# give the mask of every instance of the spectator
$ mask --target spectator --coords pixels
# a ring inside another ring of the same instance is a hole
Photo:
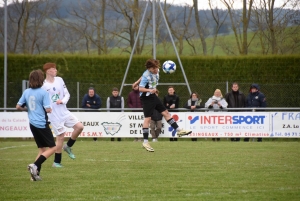
[[[171,112],[175,112],[177,111],[173,109],[180,107],[179,106],[179,97],[175,92],[175,88],[173,86],[169,86],[168,89],[168,94],[164,96],[163,102],[165,107]],[[170,137],[170,141],[177,141],[177,137],[176,139],[174,135],[171,139]]]
[[[120,96],[119,97],[119,92],[118,88],[114,87],[112,91],[112,96],[108,97],[107,100],[107,111],[110,112],[118,112],[122,111],[123,113],[124,105],[124,98]],[[112,111],[108,110],[111,108],[122,108],[122,110],[110,110]],[[119,138],[116,140],[121,141],[121,138]],[[111,141],[114,141],[114,138],[111,138]]]
[[[150,129],[150,131],[152,136],[152,140],[153,142],[157,142],[158,141],[158,137],[161,132],[162,126],[162,119],[163,115],[160,113],[159,113],[155,108],[151,117],[150,126],[151,131]],[[159,92],[157,89],[156,90],[155,94],[158,96]]]
[[[132,87],[132,91],[130,92],[128,96],[127,103],[129,108],[142,108],[141,102],[139,94],[139,86],[137,85],[133,86]],[[134,141],[139,141],[139,138],[135,138]],[[138,110],[133,110],[133,112],[135,112]],[[143,140],[141,139],[140,139],[141,141]]]
[[[82,101],[82,108],[95,109],[100,109],[102,104],[101,99],[99,95],[95,93],[95,89],[93,87],[89,87],[88,92],[88,94],[85,94]]]
[[[247,97],[246,102],[246,107],[252,108],[261,107],[267,107],[266,98],[264,94],[260,92],[260,88],[258,84],[252,84],[250,87],[250,91]],[[257,138],[258,143],[259,142],[262,142],[262,138]],[[244,138],[244,141],[247,142],[249,141],[249,138]]]
[[[246,99],[244,94],[240,91],[239,90],[239,86],[237,82],[233,82],[235,83],[232,83],[232,90],[225,95],[225,100],[226,100],[228,104],[228,108],[244,108],[246,104]],[[231,141],[240,141],[240,138],[231,138]],[[233,112],[237,112],[235,109]]]
[[[228,103],[226,101],[223,97],[220,89],[216,89],[213,96],[205,103],[205,107],[210,109],[217,110],[215,109],[219,110],[217,109],[223,109],[227,108]],[[220,138],[214,138],[211,140],[215,141],[215,139],[218,141],[220,141]]]
[[[190,99],[188,100],[184,106],[185,108],[190,109],[191,112],[193,112],[197,109],[195,108],[203,108],[205,107],[200,105],[202,101],[199,97],[197,93],[196,92],[192,92],[191,96],[190,94]],[[197,138],[192,138],[191,137],[192,141],[197,141]]]
[[[82,108],[94,109],[98,109],[101,108],[102,103],[99,95],[95,93],[95,89],[93,87],[89,87],[88,92],[88,94],[85,94],[82,101]],[[95,110],[86,110],[86,112],[98,112]],[[97,141],[97,138],[93,138],[94,141]]]

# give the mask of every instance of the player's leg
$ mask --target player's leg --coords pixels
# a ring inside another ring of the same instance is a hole
[[[143,107],[144,118],[143,127],[143,142],[142,146],[148,151],[150,152],[154,152],[154,150],[150,145],[148,141],[149,131],[149,125],[151,120],[151,116],[154,110],[156,103],[152,100],[154,100],[153,97],[142,97],[141,99]],[[156,95],[155,96],[156,98]]]
[[[155,129],[156,135],[156,140],[157,140],[161,132],[162,126],[162,121],[160,120],[161,121],[156,121],[156,131]]]
[[[64,122],[63,120],[60,122],[51,122],[51,126],[52,130],[56,137],[56,149],[54,157],[54,162],[52,166],[53,167],[62,167],[61,163],[62,157],[62,150],[64,141],[64,137],[66,130],[66,128],[64,126]]]
[[[39,151],[34,163],[28,165],[28,169],[31,175],[31,180],[33,181],[37,181],[41,180],[40,176],[41,168],[42,165],[48,157],[49,157],[56,151],[56,147],[52,132],[48,124],[47,124],[46,128],[38,128],[30,124],[30,128],[34,136],[34,138],[39,149]],[[45,148],[47,147],[51,147],[49,149]]]
[[[176,130],[177,132],[178,137],[182,137],[182,136],[191,134],[193,132],[189,130],[180,129],[178,126],[178,125],[174,119],[173,119],[168,111],[169,110],[165,110],[162,112],[161,113],[164,117],[168,124]]]
[[[71,127],[73,128],[73,132],[72,132],[71,136],[68,141],[63,147],[63,150],[66,151],[71,159],[75,159],[76,158],[72,151],[71,147],[75,144],[76,140],[81,133],[84,127],[82,123],[72,114],[70,114],[70,115],[65,122],[65,126],[71,128]]]
[[[150,120],[150,131],[152,138],[153,141],[155,141],[156,137],[156,133],[155,130],[156,132],[155,127],[156,121],[152,120]]]

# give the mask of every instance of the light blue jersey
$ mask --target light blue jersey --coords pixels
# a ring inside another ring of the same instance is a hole
[[[139,85],[141,87],[143,87],[149,89],[153,89],[157,87],[159,78],[159,72],[156,74],[151,73],[149,70],[147,70],[143,73],[141,81]],[[140,92],[140,96],[149,96],[150,94],[150,92],[144,93],[146,92]]]
[[[41,88],[37,88],[35,89],[29,88],[24,91],[20,99],[17,104],[22,106],[25,103],[27,107],[28,111],[28,116],[30,124],[38,128],[45,128],[46,123],[48,119],[45,109],[51,108],[50,104],[50,100],[49,96],[47,92]]]

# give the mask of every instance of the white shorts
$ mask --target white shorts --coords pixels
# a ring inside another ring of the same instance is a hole
[[[51,122],[51,128],[53,132],[56,136],[60,135],[66,132],[67,129],[65,128],[71,128],[79,122],[78,118],[71,113],[70,114],[66,119],[59,122]]]

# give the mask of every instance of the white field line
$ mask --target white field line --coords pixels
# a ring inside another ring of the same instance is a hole
[[[23,147],[32,146],[34,145],[22,145],[18,146],[13,146],[0,148],[0,150],[3,150],[10,149]]]

